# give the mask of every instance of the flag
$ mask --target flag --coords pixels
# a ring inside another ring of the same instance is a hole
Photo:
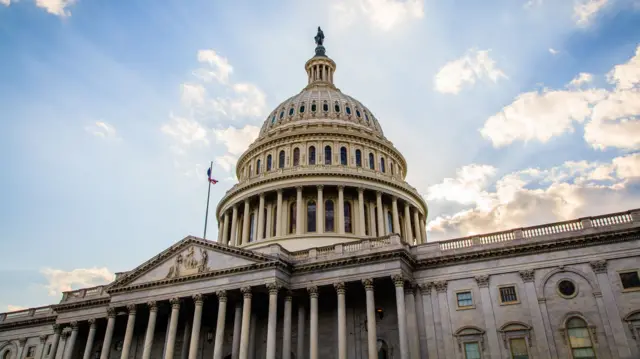
[[[212,178],[211,175],[211,166],[207,171],[208,181],[212,184],[216,184],[218,181],[217,180]]]

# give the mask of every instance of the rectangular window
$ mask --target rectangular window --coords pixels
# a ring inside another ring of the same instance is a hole
[[[458,308],[465,308],[473,306],[473,304],[472,295],[470,291],[463,291],[465,292],[460,292],[456,293],[457,300],[457,304]]]
[[[640,278],[639,274],[637,270],[633,270],[635,271],[620,272],[619,274],[623,288],[624,289],[633,289],[640,288]]]
[[[528,351],[527,346],[526,340],[523,338],[513,338],[509,340],[511,355],[511,359],[529,359]]]
[[[479,345],[477,342],[466,342],[468,343],[464,343],[465,359],[481,359],[481,357]]]
[[[504,286],[499,288],[500,300],[502,304],[506,304],[517,303],[518,299],[516,290],[515,286]]]

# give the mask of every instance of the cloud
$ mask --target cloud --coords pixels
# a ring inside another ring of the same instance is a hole
[[[85,127],[85,130],[89,133],[95,136],[107,139],[119,139],[115,127],[112,125],[103,121],[97,121],[90,126]]]
[[[430,233],[430,240],[436,240],[480,233],[484,233],[555,221],[560,221],[594,214],[617,211],[635,207],[640,199],[640,193],[636,190],[640,184],[640,153],[615,158],[607,163],[580,161],[576,162],[568,161],[559,166],[548,169],[530,168],[507,174],[493,182],[487,181],[484,176],[480,186],[469,183],[461,187],[469,193],[465,196],[440,196],[439,200],[465,205],[471,204],[472,208],[465,208],[452,214],[438,216],[427,224],[427,228]],[[428,193],[437,193],[446,182],[463,183],[467,180],[464,171],[459,171],[455,179],[448,179],[429,188]],[[481,168],[480,164],[465,167]],[[596,207],[598,213],[592,213]]]
[[[230,126],[225,129],[218,129],[213,131],[218,142],[222,143],[227,147],[227,152],[233,155],[241,155],[258,136],[260,128],[252,125],[247,125],[240,129]]]
[[[199,122],[189,119],[170,115],[171,121],[161,127],[161,131],[176,140],[179,144],[187,146],[200,143],[207,146],[209,143],[207,136],[207,131]]]
[[[214,162],[224,170],[227,172],[232,172],[232,171],[235,166],[237,162],[237,157],[234,156],[229,154],[225,154],[225,155],[215,157]]]
[[[498,113],[488,118],[480,131],[482,136],[490,140],[495,147],[505,146],[515,141],[527,141],[536,140],[544,143],[554,137],[574,130],[573,123],[585,123],[584,138],[593,148],[602,150],[608,147],[615,147],[628,150],[640,149],[640,125],[638,117],[640,116],[640,45],[634,57],[624,64],[615,66],[607,75],[608,81],[616,87],[612,89],[596,88],[583,90],[578,87],[592,80],[592,76],[588,74],[580,74],[567,85],[568,90],[543,90],[523,93],[517,96],[513,102],[505,107]]]
[[[247,83],[238,83],[231,86],[233,97],[218,97],[211,100],[210,103],[213,109],[232,120],[241,117],[260,117],[265,115],[266,107],[266,96],[263,91],[253,84]]]
[[[105,267],[100,268],[94,267],[92,268],[82,268],[74,269],[70,271],[66,271],[58,269],[46,268],[42,269],[41,273],[48,279],[48,284],[44,286],[46,287],[50,296],[59,296],[62,292],[67,291],[110,283],[115,279],[115,275]]]
[[[333,13],[331,17],[337,19],[340,27],[347,27],[359,22],[360,18],[364,18],[373,27],[383,31],[389,31],[398,26],[411,20],[422,19],[424,16],[424,0],[349,0],[347,1],[334,1],[331,7]]]
[[[29,308],[27,307],[20,306],[16,305],[13,305],[9,304],[8,306],[7,304],[7,310],[8,312],[19,311],[24,310]]]
[[[481,50],[471,49],[462,57],[445,64],[438,72],[435,76],[435,89],[442,93],[456,94],[460,92],[464,86],[470,87],[478,80],[486,79],[496,83],[499,78],[508,78],[501,70],[496,67],[494,60],[489,57],[489,50]]]
[[[608,0],[580,0],[575,2],[573,11],[573,15],[576,23],[579,26],[584,27],[589,25],[596,14],[600,11],[608,4]]]
[[[229,81],[229,76],[233,71],[233,67],[231,66],[226,58],[219,55],[212,49],[206,49],[204,50],[199,50],[197,56],[199,62],[209,64],[209,68],[201,68],[194,71],[194,75],[198,78],[206,82],[214,80],[226,85]]]
[[[77,0],[36,0],[36,6],[45,9],[48,13],[63,17],[71,16],[71,13],[66,8],[74,4]]]
[[[489,179],[495,175],[496,170],[493,166],[472,164],[458,169],[456,172],[456,178],[445,178],[442,183],[434,185],[428,188],[427,195],[427,200],[443,200],[452,201],[464,204],[481,203],[486,196],[486,192],[482,191],[487,185]]]
[[[548,51],[553,55],[555,55],[559,53],[560,51],[553,48],[549,48]]]
[[[593,81],[593,75],[588,73],[579,73],[575,78],[571,80],[567,86],[568,87],[575,88],[579,88],[583,85],[590,83]]]
[[[204,86],[200,84],[189,83],[185,83],[181,85],[181,101],[184,105],[188,107],[203,106],[206,102],[207,92]]]
[[[0,0],[0,4],[7,6],[9,6],[11,4],[11,0]]]

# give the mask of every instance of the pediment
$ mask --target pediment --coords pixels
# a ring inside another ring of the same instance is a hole
[[[245,267],[274,260],[266,256],[250,251],[223,245],[193,237],[188,237],[131,271],[125,276],[114,283],[113,288],[188,277],[228,269]]]

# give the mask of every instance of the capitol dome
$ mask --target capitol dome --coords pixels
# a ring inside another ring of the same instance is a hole
[[[370,110],[359,101],[341,92],[334,84],[335,62],[326,55],[322,40],[317,45],[315,55],[304,64],[309,82],[299,93],[284,101],[271,112],[263,123],[258,137],[238,159],[236,172],[239,182],[228,191],[218,205],[219,243],[251,249],[278,244],[291,251],[361,240],[368,237],[382,237],[396,232],[409,244],[426,243],[425,223],[428,210],[425,202],[415,189],[406,182],[407,165],[403,156],[384,135],[380,123]]]

